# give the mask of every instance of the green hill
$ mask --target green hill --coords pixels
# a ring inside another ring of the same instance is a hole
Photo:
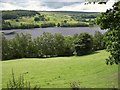
[[[14,60],[2,61],[2,75],[3,87],[6,87],[6,83],[11,77],[11,72],[13,67],[16,79],[20,74],[24,74],[25,80],[30,81],[32,86],[39,85],[43,88],[66,88],[70,87],[70,83],[73,82],[80,82],[80,87],[83,88],[109,88],[118,87],[118,66],[116,65],[107,65],[105,64],[105,60],[109,55],[110,54],[103,50],[101,51],[97,51],[96,53],[84,56],[80,56],[64,57],[46,58],[26,58]]]
[[[100,13],[84,12],[72,12],[56,11],[43,12],[41,11],[35,11],[19,10],[15,10],[11,11],[2,11],[2,17],[3,25],[2,29],[27,29],[34,28],[47,27],[51,27],[58,26],[58,22],[59,23],[61,27],[67,26],[68,27],[73,26],[71,27],[80,26],[85,26],[83,25],[87,26],[94,25],[94,20],[99,14]],[[68,25],[63,25],[66,24]]]

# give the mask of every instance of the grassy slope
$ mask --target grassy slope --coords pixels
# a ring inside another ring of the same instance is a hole
[[[69,13],[63,13],[49,12],[39,12],[43,15],[45,15],[45,18],[48,19],[49,17],[49,21],[42,21],[36,22],[35,23],[34,18],[38,16],[39,15],[37,15],[33,17],[21,17],[23,18],[19,19],[18,18],[19,22],[17,22],[14,20],[6,20],[7,22],[11,22],[12,25],[20,25],[20,23],[26,23],[27,24],[32,23],[40,25],[41,24],[45,22],[51,22],[49,23],[53,22],[51,23],[57,23],[55,24],[63,22],[64,20],[68,20],[70,24],[71,23],[77,23],[77,21],[76,21],[69,16]]]
[[[51,23],[57,23],[55,24],[61,23],[65,20],[67,20],[69,24],[70,23],[77,23],[79,22],[71,18],[71,15],[77,16],[80,15],[78,16],[84,15],[91,14],[95,15],[93,14],[97,15],[97,13],[79,13],[75,12],[77,13],[73,12],[75,13],[71,12],[40,12],[40,14],[45,15],[45,18],[48,19],[49,17],[49,21],[43,21],[35,22],[34,19],[36,17],[38,17],[38,15],[31,17],[23,17],[19,19],[18,18],[19,22],[16,22],[16,20],[6,20],[6,21],[11,23],[11,25],[19,26],[21,24],[19,23],[24,23],[28,24],[33,23],[39,25],[40,25],[45,22],[51,22],[49,23],[53,22]],[[85,22],[83,23],[88,23],[86,22]]]
[[[25,79],[31,82],[31,85],[41,85],[41,87],[70,87],[70,82],[77,81],[78,81],[79,79],[81,87],[94,88],[100,88],[113,87],[113,86],[117,87],[117,76],[118,66],[116,65],[111,65],[113,66],[107,65],[105,64],[105,60],[108,56],[109,54],[103,50],[104,51],[98,51],[97,53],[89,55],[77,57],[76,56],[70,57],[62,57],[50,58],[42,59],[32,58],[20,59],[8,61],[4,61],[2,62],[3,66],[2,65],[3,69],[3,87],[6,87],[6,83],[11,77],[11,72],[13,67],[15,75],[17,78],[21,73],[25,73],[27,72],[29,73],[25,74]]]
[[[79,22],[71,18],[70,14],[69,13],[55,12],[41,12],[41,14],[45,15],[47,19],[48,17],[50,21],[48,22],[60,23],[64,21],[65,20],[66,20],[70,23],[75,23]]]

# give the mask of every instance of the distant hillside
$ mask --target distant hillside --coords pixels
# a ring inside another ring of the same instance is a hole
[[[94,19],[101,13],[89,12],[78,12],[62,11],[39,11],[17,10],[13,10],[11,11],[2,11],[2,29],[6,30],[6,29],[10,30],[8,29],[22,29],[37,28],[54,27],[54,26],[61,27],[79,27],[83,26],[84,27],[89,26],[93,26],[95,23]]]

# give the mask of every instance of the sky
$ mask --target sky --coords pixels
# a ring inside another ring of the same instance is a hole
[[[108,0],[108,1],[105,6],[105,4],[97,4],[99,3],[93,4],[89,4],[85,5],[85,4],[87,0],[0,0],[0,10],[14,10],[18,9],[27,10],[45,11],[77,11],[92,12],[104,12],[108,9],[112,7],[112,6],[115,2],[117,0]]]

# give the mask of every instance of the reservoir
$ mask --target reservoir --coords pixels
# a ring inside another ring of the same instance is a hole
[[[48,28],[41,28],[27,29],[20,29],[6,30],[0,30],[0,32],[3,32],[6,38],[11,38],[15,37],[15,34],[18,33],[27,33],[32,34],[30,35],[34,38],[39,36],[43,34],[43,32],[48,32],[53,34],[58,33],[60,33],[65,36],[66,35],[72,35],[81,33],[86,32],[92,35],[94,35],[96,31],[100,31],[101,33],[105,33],[106,31],[107,30],[102,30],[98,27],[50,27]]]

